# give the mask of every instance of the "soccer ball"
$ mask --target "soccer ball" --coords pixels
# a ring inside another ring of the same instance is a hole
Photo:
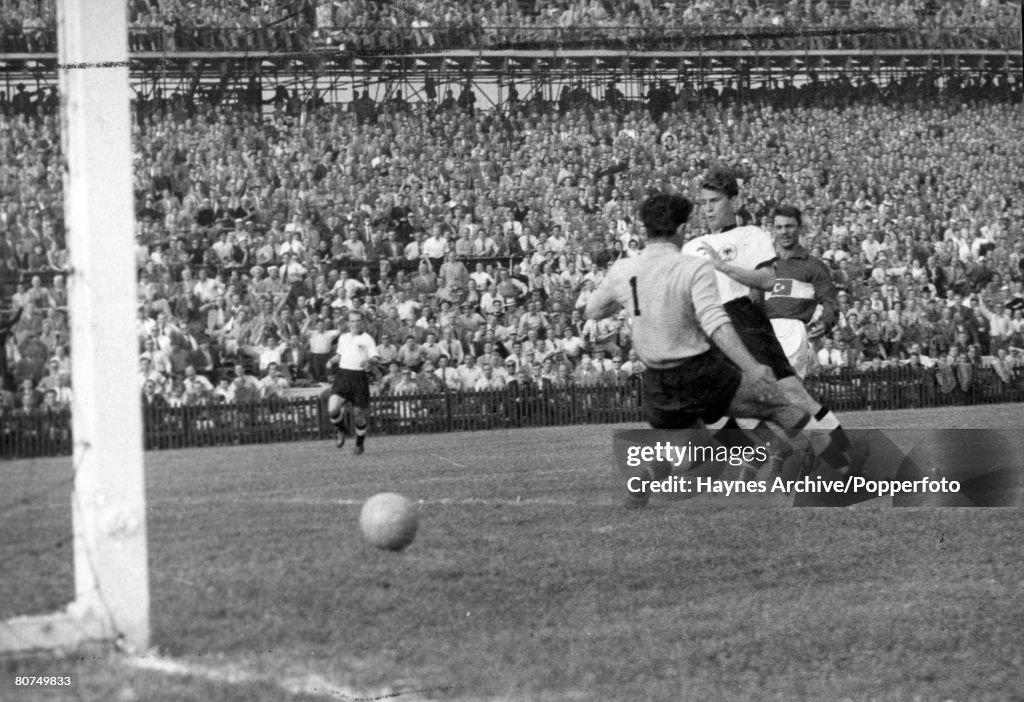
[[[383,550],[400,551],[414,540],[418,525],[418,510],[414,503],[403,496],[395,493],[380,493],[365,501],[360,516],[360,526],[366,540],[372,545]]]

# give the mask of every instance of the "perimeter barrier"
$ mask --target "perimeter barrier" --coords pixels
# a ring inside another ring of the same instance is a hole
[[[371,398],[371,435],[415,434],[644,421],[640,377],[634,377],[619,383],[519,388],[513,385],[500,390],[377,395]],[[176,406],[160,402],[142,406],[146,449],[153,450],[332,439],[335,430],[327,418],[326,393],[294,398],[276,397],[244,404],[221,402]],[[1024,368],[1011,369],[962,365],[926,369],[905,367],[860,371],[844,370],[805,379],[809,392],[837,412],[867,410],[939,407],[1024,402]],[[72,428],[70,410],[25,410],[0,408],[0,457],[5,459],[66,455],[72,452]]]

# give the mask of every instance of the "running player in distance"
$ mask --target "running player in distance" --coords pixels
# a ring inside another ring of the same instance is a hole
[[[356,439],[354,453],[358,455],[364,453],[368,424],[368,416],[370,400],[369,385],[370,373],[379,361],[379,354],[374,339],[364,331],[364,320],[361,312],[353,311],[348,313],[348,331],[338,338],[335,356],[329,362],[329,366],[337,366],[328,403],[329,419],[336,428],[336,445],[340,448],[344,446],[350,430],[354,428]]]

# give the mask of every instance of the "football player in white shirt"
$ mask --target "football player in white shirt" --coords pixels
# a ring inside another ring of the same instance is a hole
[[[813,418],[808,427],[809,433],[828,435],[829,443],[814,441],[809,444],[817,457],[842,475],[855,470],[849,455],[850,441],[833,412],[821,405],[807,392],[788,359],[760,302],[765,291],[771,291],[776,283],[775,266],[777,257],[772,236],[757,226],[737,226],[739,186],[735,176],[728,168],[716,167],[711,169],[702,182],[699,201],[711,233],[687,242],[681,251],[707,257],[715,267],[718,286],[724,307],[744,343],[755,359],[771,368],[787,398],[797,407],[811,414]],[[765,443],[785,447],[772,453],[782,461],[793,452],[792,445],[762,422],[729,420],[718,437],[725,444],[753,443],[738,427],[752,430]]]
[[[354,454],[363,454],[367,430],[370,399],[369,384],[369,373],[380,360],[376,344],[373,338],[364,331],[364,319],[361,312],[353,311],[348,314],[348,331],[338,338],[336,354],[327,365],[337,367],[333,381],[328,406],[329,417],[337,432],[336,445],[340,448],[344,445],[349,432],[350,425],[348,416],[351,412],[351,425],[354,429],[356,437]]]

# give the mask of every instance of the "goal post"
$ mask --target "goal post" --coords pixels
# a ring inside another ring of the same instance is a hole
[[[62,611],[46,615],[17,617],[0,623],[0,652],[73,649],[81,645],[106,642],[139,652],[149,647],[149,601],[141,408],[137,383],[136,310],[133,175],[126,6],[123,0],[58,0],[58,43],[62,142],[66,168],[64,194],[65,219],[71,266],[69,277],[69,320],[71,328],[72,410],[74,436],[72,510],[75,600]]]

